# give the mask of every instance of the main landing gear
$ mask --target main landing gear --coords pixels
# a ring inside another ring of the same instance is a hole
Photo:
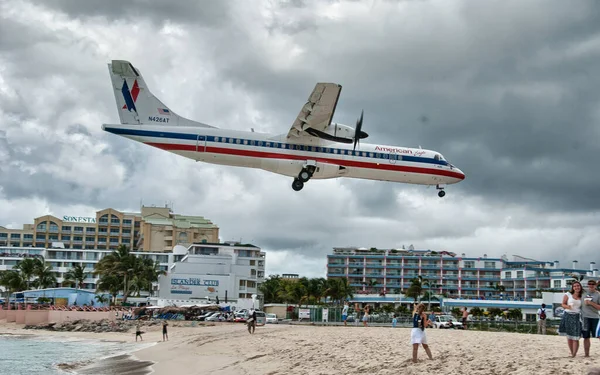
[[[310,180],[310,179],[313,175],[315,170],[315,166],[310,165],[303,168],[298,175],[299,176],[293,180],[292,186],[293,190],[298,191],[299,191],[304,187],[304,183],[305,183]]]
[[[438,196],[441,198],[445,196],[445,191],[443,190],[444,188],[439,185],[441,184],[437,184],[436,187],[436,189],[441,190],[438,192]]]

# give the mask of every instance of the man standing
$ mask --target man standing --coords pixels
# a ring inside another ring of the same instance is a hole
[[[598,311],[600,310],[600,293],[596,290],[597,286],[597,281],[590,279],[587,284],[588,288],[587,292],[584,296],[584,302],[581,308],[583,321],[582,332],[582,336],[584,340],[584,347],[585,357],[589,357],[590,345],[590,337],[597,337],[597,330],[599,319]]]
[[[462,317],[462,321],[463,329],[467,329],[467,321],[469,313],[467,307],[465,306],[463,310]]]
[[[547,318],[546,311],[546,304],[542,303],[541,307],[537,312],[537,333],[540,334],[540,333],[544,335],[546,334],[546,316]]]
[[[348,309],[349,309],[348,303],[347,300],[344,304],[344,306],[342,312],[342,319],[344,323],[345,326],[347,326]]]

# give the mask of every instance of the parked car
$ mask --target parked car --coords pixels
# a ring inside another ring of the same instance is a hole
[[[460,322],[451,315],[439,315],[435,317],[435,319],[434,324],[436,328],[443,329],[447,329],[451,328],[458,329],[462,329],[463,327],[461,322]]]
[[[271,323],[278,324],[278,320],[276,314],[272,313],[268,313],[267,315],[266,313],[266,322],[267,324]]]

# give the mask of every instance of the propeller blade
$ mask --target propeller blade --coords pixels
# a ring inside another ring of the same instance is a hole
[[[361,115],[360,117],[356,124],[355,130],[354,141],[354,151],[356,148],[356,146],[359,141],[361,133],[362,123],[363,125],[363,120],[364,110],[361,111]]]

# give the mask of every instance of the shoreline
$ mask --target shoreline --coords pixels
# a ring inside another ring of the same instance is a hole
[[[109,373],[114,374],[125,373],[133,375],[144,375],[154,373],[152,367],[156,362],[142,360],[136,357],[135,353],[156,345],[156,343],[151,342],[137,343],[130,341],[131,333],[127,332],[122,333],[118,332],[104,332],[100,333],[90,332],[58,331],[39,329],[34,330],[28,329],[24,329],[24,324],[0,322],[0,337],[4,336],[13,337],[23,337],[32,339],[37,338],[46,338],[82,341],[82,342],[89,341],[100,343],[133,344],[131,346],[110,354],[103,354],[99,356],[85,360],[59,363],[54,363],[53,368],[62,373],[69,374],[88,374]]]
[[[83,374],[99,374],[97,364],[110,364],[111,374],[123,373],[128,369],[134,370],[130,374],[188,374],[235,375],[246,372],[255,375],[379,374],[384,375],[401,373],[410,375],[433,374],[461,375],[540,374],[590,374],[599,367],[600,353],[600,340],[593,338],[589,357],[585,357],[582,339],[576,358],[570,358],[565,337],[560,336],[486,331],[428,329],[426,333],[434,359],[429,360],[420,346],[418,353],[419,363],[411,363],[410,328],[322,326],[275,324],[257,327],[255,334],[249,334],[244,324],[229,323],[201,324],[171,321],[168,332],[170,340],[163,342],[160,326],[144,326],[143,344],[135,342],[135,333],[34,331],[24,330],[12,323],[12,328],[0,322],[0,333],[35,335],[104,341],[119,341],[127,344],[127,355],[110,357],[103,360],[95,359],[91,367],[85,366],[70,373]],[[123,362],[132,367],[122,368]]]

